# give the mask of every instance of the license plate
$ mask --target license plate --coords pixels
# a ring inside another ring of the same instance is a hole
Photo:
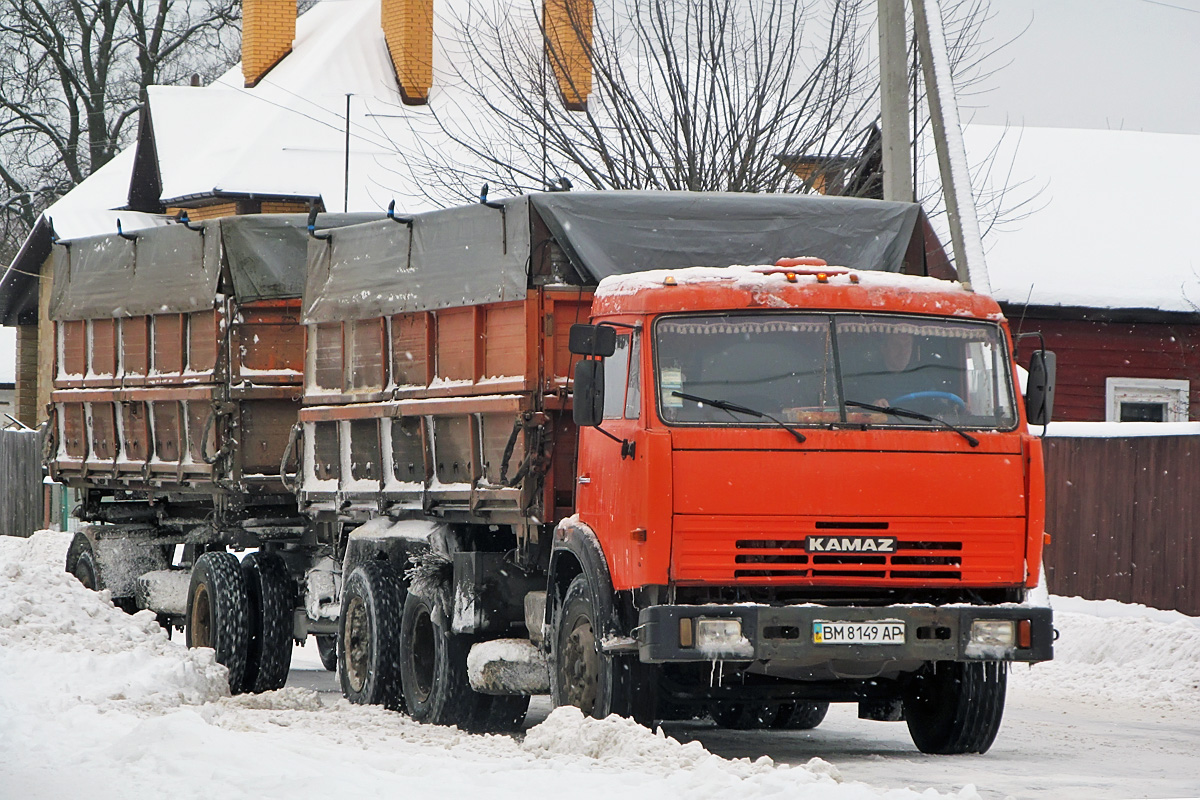
[[[905,624],[898,620],[882,620],[867,622],[845,622],[813,621],[813,644],[903,644],[905,640]]]

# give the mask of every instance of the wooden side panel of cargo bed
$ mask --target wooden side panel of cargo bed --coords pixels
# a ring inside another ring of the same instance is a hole
[[[188,371],[198,373],[212,372],[216,367],[219,343],[219,333],[217,323],[217,314],[215,309],[188,314]]]
[[[113,319],[97,319],[89,321],[88,325],[91,329],[90,340],[90,363],[89,376],[103,377],[114,377],[117,373],[117,346],[116,339],[117,321]]]
[[[120,325],[122,362],[125,385],[141,385],[149,373],[150,363],[150,319],[144,316],[122,319]]]
[[[125,457],[129,461],[145,463],[151,456],[151,435],[148,415],[147,404],[143,402],[127,402],[121,403],[123,448]]]
[[[61,379],[73,377],[82,379],[87,370],[88,351],[86,321],[78,320],[58,322],[57,327],[59,342],[59,368],[56,373],[56,386],[61,385]]]
[[[157,457],[162,461],[177,464],[186,448],[184,440],[185,428],[182,403],[175,401],[155,401],[152,406],[154,438]]]
[[[185,317],[180,314],[164,314],[153,317],[153,371],[157,374],[176,374],[183,372],[186,350],[186,338]]]
[[[243,475],[262,475],[275,476],[279,474],[280,463],[288,442],[292,425],[296,422],[299,402],[288,400],[242,400],[241,415],[240,456],[242,460]]]
[[[346,383],[350,392],[381,392],[386,382],[386,348],[384,332],[386,322],[381,318],[346,322],[347,335],[346,340],[349,346]]]
[[[391,319],[391,353],[392,383],[398,386],[427,386],[433,379],[432,365],[433,317],[428,311],[394,315]]]
[[[281,301],[263,301],[241,306],[233,323],[234,383],[246,380],[258,384],[300,383],[304,365],[304,331],[299,322],[299,301],[285,300]],[[333,325],[339,329],[337,338],[340,352],[340,325]]]

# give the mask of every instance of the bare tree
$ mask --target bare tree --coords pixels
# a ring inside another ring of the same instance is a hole
[[[0,243],[0,254],[10,256],[42,209],[104,164],[131,140],[147,85],[180,81],[195,72],[210,78],[238,57],[227,48],[228,33],[236,37],[239,0],[5,0],[0,6]]]
[[[544,0],[569,10],[572,37],[545,23],[541,0],[516,5],[498,0],[463,0],[453,24],[460,52],[448,52],[451,69],[446,88],[431,104],[432,129],[418,132],[416,150],[406,153],[414,177],[428,198],[443,205],[473,195],[484,181],[510,194],[546,188],[565,175],[577,186],[602,189],[669,189],[780,192],[826,191],[863,196],[879,193],[878,75],[874,60],[875,0],[601,0]],[[945,11],[956,88],[969,94],[989,78],[995,50],[979,33],[989,14],[987,0],[956,0]],[[924,150],[928,121],[916,62],[912,74],[917,148]],[[577,102],[589,87],[570,83],[574,56],[562,41],[581,48],[592,72],[587,103]],[[990,197],[989,221],[1000,214],[1003,198]],[[932,206],[936,186],[923,187]]]

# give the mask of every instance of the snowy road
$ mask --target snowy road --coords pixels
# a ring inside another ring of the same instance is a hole
[[[452,729],[421,725],[377,708],[351,706],[340,699],[333,675],[320,669],[314,646],[298,649],[291,683],[280,692],[230,698],[223,687],[224,673],[207,651],[189,651],[165,639],[147,613],[127,617],[60,571],[67,538],[43,533],[29,541],[0,537],[0,800],[37,798],[280,798],[480,796],[491,798],[566,796],[573,798],[780,797],[832,800],[856,798],[1158,798],[1200,796],[1200,619],[1113,604],[1058,600],[1060,639],[1056,661],[1014,673],[1005,725],[987,756],[929,757],[916,753],[902,724],[858,721],[850,707],[836,707],[816,731],[787,734],[732,733],[696,725],[672,725],[666,738],[621,720],[593,721],[537,701],[524,738],[466,735]]]

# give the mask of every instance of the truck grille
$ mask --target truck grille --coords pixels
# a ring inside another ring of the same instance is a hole
[[[672,579],[687,584],[892,585],[915,585],[932,581],[941,585],[956,583],[994,584],[1023,582],[1025,534],[1022,518],[948,519],[942,518],[853,521],[785,518],[734,518],[676,515],[672,553]],[[870,540],[886,552],[873,549],[811,552],[808,545],[810,537],[830,538],[856,546]]]
[[[816,577],[917,578],[961,579],[962,542],[897,541],[895,554],[844,553],[796,554],[788,551],[805,550],[805,540],[736,540],[736,548],[734,578]]]

